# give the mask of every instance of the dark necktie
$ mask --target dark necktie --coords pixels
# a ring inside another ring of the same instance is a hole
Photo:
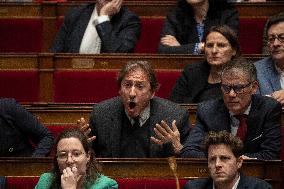
[[[245,140],[247,132],[247,122],[246,124],[247,119],[247,115],[243,114],[239,115],[234,116],[239,120],[239,125],[236,136],[240,138],[243,142]]]
[[[134,120],[133,128],[135,128],[135,129],[140,127],[139,117],[140,118],[139,116],[135,117]]]

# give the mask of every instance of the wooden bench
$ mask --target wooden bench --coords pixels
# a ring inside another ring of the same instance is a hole
[[[169,167],[168,162],[166,158],[158,159],[154,158],[146,159],[98,159],[102,168],[102,173],[113,178],[142,179],[173,179],[174,177],[172,172]],[[51,169],[52,165],[52,158],[0,158],[0,176],[37,176]],[[254,176],[265,180],[272,184],[274,188],[281,188],[282,177],[281,172],[281,168],[282,162],[279,160],[268,161],[248,160],[243,163],[242,171],[247,175]],[[208,177],[207,161],[204,159],[177,159],[177,172],[180,179],[186,179],[203,178]]]
[[[15,2],[12,3],[2,2],[0,4],[0,25],[6,25],[0,28],[0,52],[48,52],[48,50],[51,46],[60,25],[65,15],[70,8],[82,4],[82,2],[33,2],[29,3]],[[283,11],[284,2],[275,2],[271,3],[237,3],[236,6],[240,15],[240,40],[242,48],[245,53],[261,53],[262,42],[261,44],[262,30],[265,22],[268,17]],[[123,3],[127,6],[138,15],[139,15],[142,21],[142,31],[141,38],[138,42],[135,52],[138,53],[156,53],[162,27],[165,16],[175,5],[177,1],[126,1]],[[151,28],[151,36],[149,37],[148,32]],[[248,36],[250,40],[246,40]]]
[[[90,102],[94,103],[117,95],[116,77],[117,71],[130,60],[146,60],[152,63],[153,68],[156,69],[158,81],[162,84],[156,95],[167,99],[176,80],[179,76],[185,65],[202,60],[203,56],[185,55],[173,55],[133,54],[129,55],[125,54],[111,54],[91,55],[69,54],[61,54],[43,53],[41,54],[0,54],[0,78],[1,84],[6,90],[0,91],[0,97],[13,97],[22,102],[65,102],[69,103],[82,102]],[[261,55],[250,55],[246,57],[253,62],[263,58]],[[105,89],[99,94],[97,89]],[[106,86],[111,87],[111,91]]]

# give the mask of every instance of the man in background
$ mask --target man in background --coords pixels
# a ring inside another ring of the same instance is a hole
[[[259,92],[261,95],[265,95],[273,98],[282,104],[283,107],[284,103],[284,13],[280,13],[268,19],[266,26],[267,30],[266,34],[269,52],[270,56],[256,62],[255,64],[257,71],[257,77],[259,84]]]
[[[65,17],[64,22],[59,31],[50,52],[59,53],[76,53],[89,54],[112,53],[126,53],[133,52],[135,45],[139,38],[141,25],[139,17],[132,12],[128,10],[128,8],[122,5],[122,0],[97,0],[96,3],[91,3],[73,8]]]
[[[280,158],[281,140],[281,113],[282,111],[281,104],[272,98],[255,94],[258,88],[258,85],[255,66],[251,63],[247,62],[246,59],[240,58],[239,59],[235,59],[228,63],[224,68],[221,75],[221,88],[223,95],[223,99],[212,100],[203,102],[198,105],[197,112],[197,119],[195,127],[191,131],[182,151],[182,157],[205,157],[205,153],[202,149],[202,142],[205,135],[210,131],[220,131],[225,130],[240,138],[244,144],[244,153],[242,157],[244,159],[253,158],[267,160]]]

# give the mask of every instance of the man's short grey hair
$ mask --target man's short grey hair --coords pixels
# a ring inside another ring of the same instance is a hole
[[[245,74],[249,78],[249,82],[252,82],[257,80],[257,72],[255,67],[253,63],[248,61],[248,60],[242,57],[240,57],[229,61],[223,68],[221,76],[221,80],[222,79],[224,74],[230,71],[235,69]]]

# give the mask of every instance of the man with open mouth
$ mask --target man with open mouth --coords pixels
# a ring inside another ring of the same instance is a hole
[[[91,136],[90,140],[93,141],[93,145],[97,157],[110,157],[115,158],[124,157],[129,158],[134,157],[138,158],[149,157],[166,157],[180,154],[183,148],[183,143],[187,137],[190,126],[188,116],[188,112],[180,106],[167,100],[155,97],[155,92],[158,86],[154,71],[148,61],[131,61],[126,64],[118,74],[119,97],[115,97],[111,99],[102,102],[95,105],[90,117],[90,121],[87,125],[84,119],[79,120],[79,126],[84,130],[89,131]]]

